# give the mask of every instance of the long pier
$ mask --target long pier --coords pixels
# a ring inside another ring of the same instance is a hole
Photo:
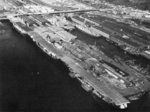
[[[9,19],[6,17],[11,16],[15,16],[28,15],[46,15],[55,14],[68,13],[74,13],[85,12],[98,11],[100,10],[96,9],[86,9],[88,10],[82,9],[84,10],[74,10],[60,11],[51,12],[41,13],[43,12],[35,13],[29,13],[15,14],[9,14],[5,15],[4,13],[4,15],[0,17],[0,21],[1,20]]]

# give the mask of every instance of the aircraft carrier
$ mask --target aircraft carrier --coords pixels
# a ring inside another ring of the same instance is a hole
[[[149,90],[150,83],[145,76],[140,73],[141,72],[136,71],[131,68],[125,66],[117,61],[115,61],[99,50],[94,46],[87,45],[87,44],[83,42],[76,39],[76,37],[62,29],[56,26],[51,25],[47,26],[42,26],[36,22],[37,25],[33,25],[35,21],[32,18],[32,23],[30,19],[28,19],[22,23],[22,17],[18,17],[18,23],[15,19],[10,21],[14,23],[14,27],[20,31],[24,34],[24,32],[31,37],[44,52],[56,59],[59,59],[63,61],[69,67],[70,71],[70,76],[72,77],[76,77],[81,83],[83,88],[87,91],[93,94],[99,98],[101,98],[107,102],[120,107],[122,109],[127,108],[127,104],[131,102],[131,100],[136,99],[138,99],[145,92]],[[63,32],[65,32],[65,35],[62,35]],[[31,17],[27,17],[25,18],[29,18]],[[17,23],[17,27],[16,26]]]
[[[12,17],[8,17],[13,24],[16,29],[24,35],[29,35],[36,44],[47,54],[55,59],[59,59],[65,63],[70,70],[70,77],[78,79],[81,83],[82,87],[87,91],[91,93],[95,96],[122,109],[125,109],[131,101],[137,99],[146,92],[150,90],[150,83],[149,74],[144,74],[136,69],[136,67],[129,65],[119,58],[111,59],[113,58],[109,57],[95,46],[88,45],[85,43],[77,39],[77,37],[66,31],[62,28],[52,25],[44,16],[38,15],[34,16],[30,15],[31,16],[21,15],[23,16]],[[98,23],[91,22],[90,28],[94,31],[110,40],[117,43],[120,39],[123,39],[121,45],[125,43],[124,40],[128,40],[129,36],[127,35],[123,35],[120,37],[119,33],[113,33],[113,30],[109,28],[97,25]],[[78,24],[80,24],[76,19],[72,20]],[[136,45],[137,41],[131,41]],[[147,41],[143,41],[138,43],[142,45],[142,43]],[[83,17],[78,17],[83,19],[85,15],[81,16]],[[126,41],[127,45],[131,45],[130,44]],[[118,41],[116,36],[116,35],[118,35]],[[98,30],[102,28],[104,30]]]

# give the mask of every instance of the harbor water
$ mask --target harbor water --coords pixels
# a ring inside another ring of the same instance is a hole
[[[3,34],[0,34],[0,112],[25,112],[23,111],[30,112],[114,112],[112,111],[119,112],[123,111],[130,112],[146,112],[150,111],[150,95],[148,94],[145,95],[138,100],[131,103],[126,110],[121,110],[114,107],[107,103],[102,100],[96,101],[92,96],[92,95],[84,90],[76,79],[72,79],[69,75],[69,70],[65,64],[59,60],[55,60],[42,51],[32,40],[29,36],[24,36],[17,32],[9,21],[2,21],[3,25],[4,26],[0,26],[0,29],[4,29],[7,31]],[[116,47],[112,44],[110,44],[102,38],[98,39],[92,38],[89,36],[84,34],[77,30],[74,30],[72,33],[78,36],[79,39],[84,41],[90,44],[95,44],[101,48],[104,52],[112,54],[117,54],[125,58],[133,58],[133,56],[123,54],[123,51]],[[139,62],[142,63],[146,59],[140,58]]]

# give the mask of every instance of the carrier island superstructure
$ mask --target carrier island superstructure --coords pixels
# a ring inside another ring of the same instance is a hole
[[[87,44],[77,39],[77,37],[66,31],[62,28],[51,24],[51,22],[47,19],[49,16],[46,17],[41,15],[31,15],[29,16],[23,15],[14,17],[9,16],[8,18],[13,24],[16,29],[24,35],[30,36],[35,43],[46,53],[55,59],[59,59],[66,64],[70,70],[70,74],[69,75],[73,78],[77,78],[81,83],[83,88],[87,91],[91,93],[98,98],[100,98],[107,102],[112,104],[122,109],[128,108],[127,106],[131,101],[139,98],[143,94],[150,89],[150,81],[147,77],[140,73],[111,59],[104,53],[94,46],[87,45]],[[90,35],[93,31],[95,36],[100,32],[96,33],[91,29],[87,29],[83,31],[87,31],[90,30]],[[103,33],[99,34],[103,36]]]

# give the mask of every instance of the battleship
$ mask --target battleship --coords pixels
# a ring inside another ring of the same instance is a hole
[[[100,33],[97,33],[95,30],[92,29],[92,26],[89,25],[89,26],[86,23],[87,23],[85,20],[77,16],[73,16],[73,17],[71,17],[71,19],[74,23],[77,29],[78,29],[84,33],[85,33],[91,36],[93,36],[93,37],[100,37],[101,36]],[[83,22],[83,23],[82,23]],[[89,23],[89,22],[88,22]],[[92,23],[91,24],[92,24]]]
[[[95,46],[89,45],[77,39],[77,37],[61,28],[57,26],[50,24],[48,20],[43,16],[39,16],[44,19],[41,22],[38,18],[40,18],[36,16],[19,15],[18,17],[11,17],[11,22],[18,31],[23,34],[29,35],[36,44],[41,49],[48,55],[54,58],[54,59],[58,59],[65,63],[68,68],[69,68],[70,72],[70,77],[75,78],[81,83],[81,85],[86,91],[91,93],[96,99],[99,98],[121,109],[124,109],[128,107],[128,104],[132,102],[132,100],[136,100],[140,98],[140,96],[149,91],[150,83],[149,74],[143,74],[143,72],[137,70],[136,66],[130,66],[126,64],[120,59],[116,57],[113,59],[109,57]],[[76,16],[72,17],[73,24],[76,24],[76,27],[92,36],[96,37],[103,36],[110,40],[119,44],[124,45],[125,42],[124,41],[128,39],[128,36],[123,36],[123,39],[118,36],[116,38],[116,34],[111,29],[92,23],[86,19],[86,22],[82,17]],[[137,44],[137,42],[132,41],[132,42]],[[20,20],[24,23],[19,22]],[[48,24],[41,24],[46,23]],[[18,19],[18,21],[15,20]]]
[[[86,26],[82,26],[77,24],[75,25],[76,27],[77,28],[81,31],[91,36],[98,37],[100,37],[100,35],[95,32],[94,32],[87,27]]]

